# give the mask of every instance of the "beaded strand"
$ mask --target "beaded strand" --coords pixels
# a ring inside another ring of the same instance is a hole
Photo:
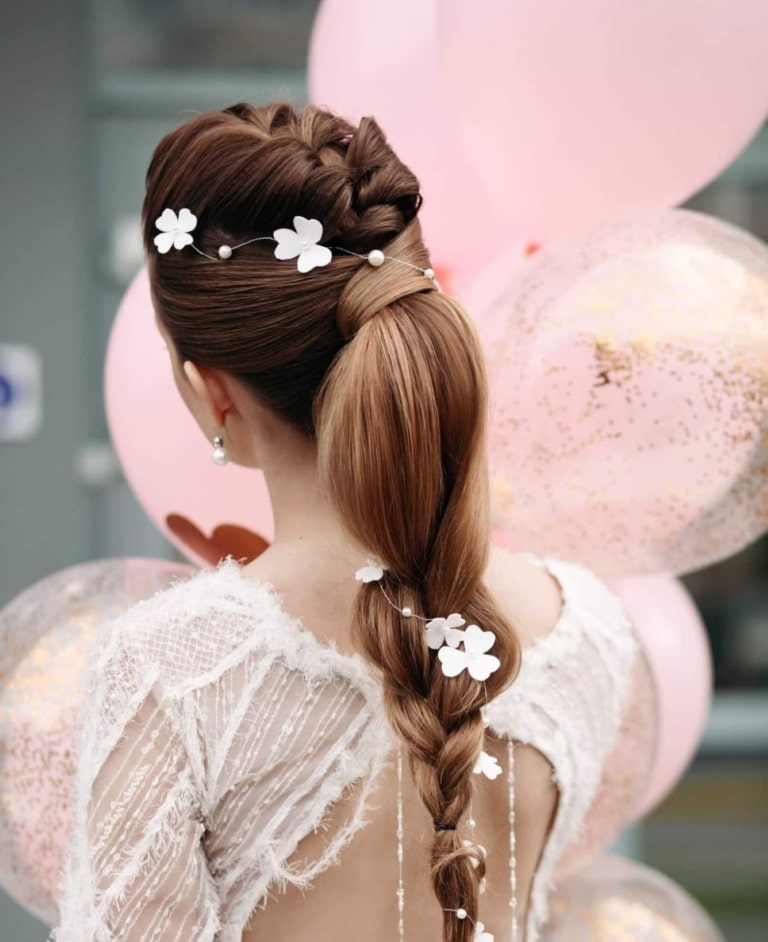
[[[509,841],[510,899],[509,903],[512,913],[512,929],[511,942],[518,942],[518,908],[517,885],[516,837],[515,828],[516,821],[515,802],[515,746],[513,740],[509,739],[507,744],[508,758],[508,789],[509,811]]]
[[[404,853],[403,806],[403,771],[402,748],[398,746],[397,757],[397,805],[396,816],[397,857],[398,879],[397,897],[398,915],[398,942],[404,942],[404,917],[405,895],[403,869]]]

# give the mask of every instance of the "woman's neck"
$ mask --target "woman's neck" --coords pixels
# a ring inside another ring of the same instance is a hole
[[[264,553],[273,559],[285,553],[298,561],[305,552],[310,555],[317,554],[317,566],[333,566],[335,562],[344,566],[360,565],[361,552],[346,531],[328,497],[323,494],[320,484],[315,449],[310,449],[299,460],[262,461],[262,468],[272,504],[274,517],[274,539],[271,547]]]

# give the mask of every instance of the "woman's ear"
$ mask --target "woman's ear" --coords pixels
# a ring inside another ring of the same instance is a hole
[[[224,427],[226,415],[233,405],[233,400],[228,389],[228,385],[223,379],[219,371],[199,366],[188,360],[183,363],[183,372],[194,393],[205,409],[214,428],[219,429]]]

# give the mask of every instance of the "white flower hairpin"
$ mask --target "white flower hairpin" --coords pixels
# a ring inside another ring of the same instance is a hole
[[[306,273],[317,267],[327,266],[332,261],[332,252],[328,247],[319,244],[323,234],[323,225],[317,220],[295,215],[293,221],[295,229],[283,228],[275,230],[274,237],[278,244],[275,249],[274,254],[277,259],[286,260],[298,258],[297,267],[299,272]]]
[[[188,209],[182,208],[177,215],[172,209],[165,209],[161,215],[156,221],[156,226],[159,232],[154,238],[154,243],[160,253],[165,255],[171,248],[180,249],[193,244],[193,238],[191,234],[197,225],[197,217]]]
[[[475,932],[473,942],[494,942],[494,935],[485,931],[485,927],[483,923],[479,921],[475,923]],[[458,919],[463,920],[469,918],[467,912],[463,907],[456,910],[446,910],[449,912],[455,912]]]
[[[491,780],[495,780],[501,773],[502,769],[495,757],[482,750],[477,759],[473,768],[473,773],[483,775]]]
[[[369,557],[366,561],[366,565],[356,571],[355,576],[356,580],[364,583],[377,582],[381,580],[386,569],[379,560],[374,558]]]
[[[320,245],[323,235],[323,224],[318,220],[297,215],[293,217],[294,228],[282,228],[275,230],[271,236],[256,237],[233,246],[224,244],[219,247],[216,256],[210,255],[199,248],[191,235],[197,224],[197,217],[187,208],[183,208],[177,213],[167,207],[154,223],[159,232],[154,238],[154,243],[160,253],[165,255],[171,248],[182,249],[188,246],[201,256],[214,261],[225,261],[231,258],[234,251],[259,241],[277,242],[273,255],[280,260],[297,259],[297,271],[306,274],[315,268],[327,266],[333,259],[332,250],[365,260],[373,267],[379,268],[385,261],[392,261],[422,273],[439,289],[434,270],[428,267],[423,268],[404,259],[385,255],[380,249],[373,249],[365,255],[339,246]]]
[[[465,669],[472,678],[478,681],[485,681],[493,673],[500,668],[501,663],[497,657],[486,653],[495,643],[496,637],[493,631],[483,631],[479,626],[471,624],[464,630],[463,645],[463,650],[451,647],[443,647],[438,650],[438,657],[442,665],[443,675],[450,677],[458,676]]]
[[[427,622],[426,638],[429,649],[438,650],[446,643],[455,649],[464,638],[464,633],[460,628],[466,624],[464,619],[459,613],[454,613],[445,618],[434,618]]]

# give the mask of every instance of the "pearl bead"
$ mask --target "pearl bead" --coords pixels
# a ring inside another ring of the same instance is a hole
[[[221,466],[226,465],[229,461],[229,455],[224,445],[224,441],[222,435],[216,435],[213,440],[213,447],[212,460],[216,465]]]
[[[227,245],[221,245],[218,250],[218,254],[221,259],[227,259],[231,258],[232,254],[232,248]]]
[[[467,913],[464,908],[460,908],[456,910],[456,915],[459,920],[465,920],[467,917]]]
[[[476,820],[472,818],[468,818],[467,823],[468,827],[473,828],[476,826]]]
[[[413,613],[411,608],[409,607],[404,607],[401,611],[401,613],[404,617],[409,618],[411,617]]]
[[[423,270],[425,277],[426,277],[430,279],[434,279],[435,275],[435,271],[431,268],[427,268]]]
[[[367,257],[369,264],[374,267],[378,267],[382,265],[385,259],[384,253],[381,250],[375,249],[370,251]]]

